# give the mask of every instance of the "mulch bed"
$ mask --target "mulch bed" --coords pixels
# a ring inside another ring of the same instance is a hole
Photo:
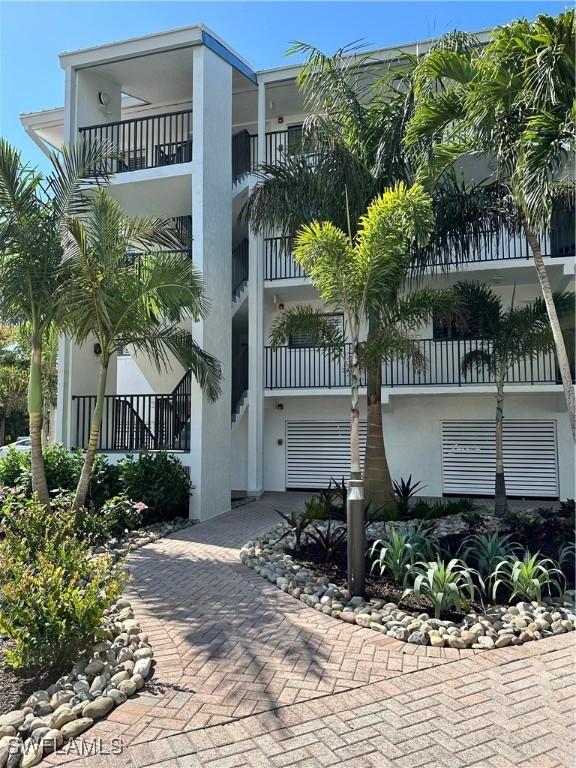
[[[5,665],[0,659],[0,715],[21,707],[32,692],[45,688],[55,682],[62,674],[64,670],[54,668],[48,671],[44,669],[32,668],[14,669]],[[7,647],[6,639],[0,637],[0,658]]]

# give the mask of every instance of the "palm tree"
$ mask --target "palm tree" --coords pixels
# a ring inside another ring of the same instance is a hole
[[[419,358],[409,331],[422,322],[422,314],[429,314],[433,291],[422,291],[421,305],[417,306],[417,293],[412,293],[404,300],[396,297],[410,263],[410,245],[414,242],[425,244],[433,225],[432,202],[419,185],[408,188],[402,183],[375,198],[359,221],[355,238],[330,222],[315,222],[301,227],[297,236],[294,254],[295,259],[310,277],[327,308],[344,313],[347,333],[351,341],[351,353],[348,361],[351,383],[351,463],[350,480],[361,480],[359,437],[359,394],[362,368],[377,364],[386,356]],[[272,347],[278,347],[291,333],[307,331],[318,345],[335,355],[343,355],[346,332],[338,331],[321,311],[314,311],[308,306],[294,306],[277,318],[271,330]],[[365,342],[360,339],[368,319],[371,323],[370,335]],[[362,592],[364,586],[356,583],[349,587],[357,594]],[[359,547],[363,557],[364,547]]]
[[[539,231],[550,228],[555,208],[563,205],[574,211],[573,156],[576,136],[575,95],[575,12],[570,10],[553,17],[543,13],[532,22],[522,19],[497,29],[488,43],[483,46],[473,37],[461,34],[450,36],[429,52],[416,69],[416,111],[407,129],[406,145],[412,152],[418,146],[427,154],[423,173],[434,179],[463,156],[479,155],[493,159],[497,166],[496,176],[500,185],[504,184],[517,207],[518,225],[524,232],[530,247],[551,327],[573,435],[576,437],[576,416],[574,392],[568,356],[540,246]]]
[[[46,178],[22,161],[21,154],[4,139],[0,139],[0,322],[20,327],[26,326],[30,335],[30,358],[27,402],[31,443],[31,464],[32,488],[43,505],[49,506],[50,502],[42,454],[42,415],[44,403],[42,380],[43,343],[52,326],[58,327],[66,301],[69,266],[64,262],[61,241],[61,222],[71,212],[80,213],[85,205],[85,192],[94,185],[105,181],[105,177],[93,174],[92,169],[101,165],[101,161],[111,155],[111,149],[107,144],[81,142],[52,155],[54,171]]]
[[[383,72],[382,64],[348,46],[329,56],[308,45],[296,44],[292,51],[306,54],[308,59],[298,78],[309,114],[304,126],[305,138],[300,151],[287,152],[279,162],[263,164],[245,210],[253,230],[265,229],[291,233],[314,220],[328,221],[354,236],[357,224],[370,202],[387,187],[399,182],[413,183],[415,159],[402,145],[403,132],[413,109],[413,76],[416,59],[407,55]],[[500,225],[504,216],[496,189],[465,189],[452,176],[434,189],[434,228],[427,246],[413,251],[414,267],[432,268],[449,253],[458,260],[467,260],[487,232]],[[381,402],[382,360],[369,365],[367,369],[368,412],[364,477],[367,496],[378,506],[393,507],[395,498],[385,451]],[[414,281],[419,271],[406,272]]]
[[[483,340],[481,346],[466,353],[461,362],[462,373],[466,374],[472,370],[484,370],[493,378],[496,385],[496,407],[495,430],[496,462],[495,487],[495,514],[502,515],[506,510],[506,490],[503,454],[504,387],[510,370],[515,365],[554,348],[554,340],[549,323],[546,305],[541,298],[520,306],[515,306],[514,293],[509,307],[504,307],[501,298],[485,285],[471,282],[459,282],[453,288],[461,322],[470,328],[481,331]],[[557,313],[566,314],[573,308],[573,297],[565,293],[553,294]]]
[[[93,336],[100,347],[100,370],[97,394],[85,460],[74,502],[79,508],[85,503],[101,426],[110,357],[118,350],[129,345],[149,358],[159,369],[169,367],[170,354],[192,372],[209,398],[214,400],[219,396],[221,371],[219,362],[195,343],[190,332],[182,328],[181,323],[200,320],[208,310],[202,278],[189,256],[181,252],[161,250],[180,247],[179,241],[167,222],[159,219],[126,217],[121,206],[101,187],[92,197],[82,217],[68,216],[64,238],[66,258],[71,274],[67,295],[66,328],[80,345]],[[141,252],[130,255],[136,249]]]

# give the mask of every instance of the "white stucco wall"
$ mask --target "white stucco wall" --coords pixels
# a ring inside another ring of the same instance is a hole
[[[385,445],[393,479],[410,476],[426,485],[425,496],[442,496],[441,473],[441,422],[445,420],[494,419],[494,394],[472,395],[456,392],[447,394],[405,396],[393,394],[388,408],[384,408],[383,421]],[[334,395],[326,397],[266,397],[265,409],[264,456],[264,490],[280,491],[285,489],[285,463],[286,459],[285,424],[287,420],[310,421],[346,421],[349,417],[349,400],[347,396]],[[505,400],[505,419],[555,419],[557,423],[560,493],[561,498],[573,498],[575,485],[574,468],[574,446],[561,392],[547,393],[515,394],[510,387]],[[362,397],[361,418],[365,419],[365,403]],[[282,411],[275,408],[278,401],[283,404]]]

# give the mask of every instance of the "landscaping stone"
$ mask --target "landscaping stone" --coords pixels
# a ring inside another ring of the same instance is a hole
[[[151,658],[143,658],[136,661],[133,672],[134,675],[139,675],[145,679],[148,675],[150,671],[151,667]]]
[[[8,726],[17,729],[25,721],[26,713],[22,710],[15,710],[0,716],[0,727]]]
[[[76,719],[76,715],[70,707],[64,707],[59,709],[59,711],[53,714],[49,722],[50,728],[55,729],[61,729],[63,725]]]
[[[61,733],[64,740],[75,738],[90,728],[93,724],[93,720],[88,717],[83,717],[67,723],[61,728]]]
[[[396,640],[441,648],[445,646],[456,649],[474,648],[488,650],[515,645],[574,630],[576,623],[576,615],[569,600],[565,605],[520,601],[514,605],[490,607],[483,612],[472,611],[457,624],[451,621],[432,618],[426,613],[411,613],[400,609],[398,605],[380,600],[366,600],[358,595],[352,598],[344,587],[330,583],[327,577],[297,563],[284,550],[294,546],[293,533],[281,522],[265,535],[243,547],[240,552],[240,561],[282,590],[312,607],[342,621],[381,632]],[[438,533],[441,528],[445,535],[467,530],[467,525],[458,514],[434,522]],[[406,521],[401,523],[380,523],[369,526],[367,533],[368,542],[381,538],[398,525],[416,525],[419,521]],[[496,530],[500,523],[489,512],[486,516],[486,530]],[[133,654],[136,661],[132,671],[137,674],[142,655],[137,648]],[[121,664],[126,671],[131,671],[126,665],[129,660]],[[127,631],[125,621],[122,630]]]
[[[105,696],[101,696],[95,700],[87,703],[82,710],[82,716],[94,719],[103,717],[111,711],[114,707],[114,701],[111,697]]]

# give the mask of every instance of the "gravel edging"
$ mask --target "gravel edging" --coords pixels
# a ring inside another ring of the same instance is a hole
[[[69,672],[44,690],[35,691],[26,700],[21,708],[0,715],[0,768],[30,768],[41,762],[44,756],[59,751],[66,742],[72,741],[91,728],[95,721],[104,718],[115,708],[142,689],[152,670],[153,650],[146,634],[142,632],[128,599],[121,598],[105,611],[102,627],[104,639],[94,645],[89,655],[76,663]],[[110,556],[114,562],[119,562],[130,552],[155,541],[170,533],[194,524],[189,520],[178,519],[171,522],[159,523],[129,532],[120,539],[112,539],[105,545],[92,548],[93,557]]]
[[[283,591],[326,615],[382,633],[398,641],[443,648],[463,649],[468,648],[487,650],[520,644],[575,630],[576,615],[574,607],[555,603],[519,602],[512,605],[490,607],[483,613],[469,612],[459,624],[451,621],[432,618],[426,613],[412,613],[402,609],[396,604],[373,598],[351,597],[347,589],[329,581],[327,577],[297,563],[284,550],[294,544],[293,536],[285,524],[279,524],[266,534],[247,544],[241,549],[239,555],[242,562]]]

